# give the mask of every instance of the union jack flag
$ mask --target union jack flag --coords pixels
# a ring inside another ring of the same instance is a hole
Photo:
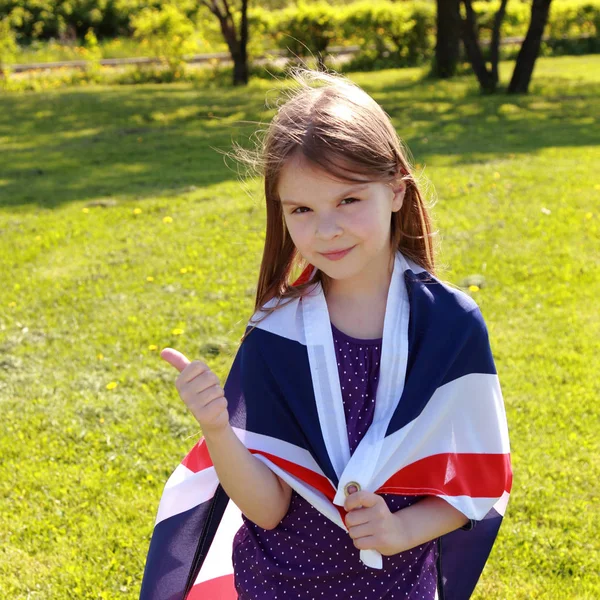
[[[249,325],[254,327],[240,345],[224,387],[232,428],[246,447],[324,515],[344,529],[344,486],[353,481],[372,493],[439,496],[470,518],[475,526],[468,530],[458,530],[438,538],[438,600],[466,600],[471,596],[494,543],[507,505],[512,483],[508,430],[503,400],[486,327],[478,306],[468,295],[440,281],[397,252],[386,307],[380,368],[373,422],[353,454],[350,453],[336,359],[326,301],[318,283],[304,297],[292,300],[271,313],[255,314]],[[240,510],[227,496],[220,484],[202,438],[174,471],[164,488],[148,553],[140,600],[236,600],[232,559],[232,539],[242,523]],[[382,567],[382,556],[374,550],[357,550],[363,563],[375,569]]]

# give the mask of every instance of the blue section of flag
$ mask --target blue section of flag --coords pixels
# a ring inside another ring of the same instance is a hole
[[[241,370],[242,386],[246,395],[250,395],[247,411],[247,428],[252,431],[285,441],[308,450],[326,475],[336,485],[337,477],[327,453],[318,418],[306,346],[261,329],[254,329],[248,336],[241,351]]]
[[[478,307],[465,293],[446,286],[426,273],[415,274],[408,270],[405,275],[410,307],[408,338],[409,353],[405,385],[402,395],[388,428],[386,436],[397,431],[418,417],[437,388],[471,373],[497,374],[490,348],[486,326]]]
[[[212,499],[184,512],[173,516],[157,524],[154,529],[148,553],[140,596],[140,600],[183,600],[184,590],[200,540],[200,535],[206,523],[211,507]]]
[[[464,600],[470,598],[476,586],[498,533],[503,518],[493,508],[484,519],[476,523],[476,527],[467,531],[459,529],[443,536],[439,540],[440,551],[438,566],[442,585],[439,600]]]

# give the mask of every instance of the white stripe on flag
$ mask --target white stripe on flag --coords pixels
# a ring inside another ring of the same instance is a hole
[[[194,585],[201,583],[210,579],[233,574],[232,549],[235,535],[243,523],[241,510],[230,500],[223,515],[212,543]]]
[[[505,516],[506,509],[510,496],[509,492],[505,491],[501,497],[496,503],[493,508],[502,516]]]
[[[472,373],[451,382],[437,389],[419,416],[399,430],[385,438],[379,459],[382,467],[372,482],[361,482],[359,469],[345,471],[340,483],[341,490],[348,481],[359,481],[365,489],[372,491],[377,489],[401,468],[430,456],[447,453],[508,454],[510,450],[503,403],[497,375]],[[408,450],[403,456],[397,455],[400,446]],[[360,444],[355,452],[355,456],[361,451]],[[356,467],[360,467],[360,460],[357,456]]]
[[[155,525],[166,519],[191,509],[211,499],[214,495],[219,482],[214,467],[211,467],[195,473],[180,463],[167,482],[161,498]]]
[[[233,427],[235,433],[245,446],[254,450],[259,450],[273,455],[310,470],[321,476],[325,476],[323,472],[310,453],[306,450],[295,445],[280,439]]]
[[[496,498],[473,498],[469,496],[447,496],[441,495],[438,497],[445,500],[452,506],[470,518],[477,520],[483,519],[489,512],[493,508],[497,509],[496,507],[498,502]]]

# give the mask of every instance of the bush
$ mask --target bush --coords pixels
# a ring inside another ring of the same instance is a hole
[[[0,78],[3,78],[7,76],[9,71],[9,63],[13,62],[17,49],[16,37],[8,18],[0,19]]]
[[[287,50],[291,55],[300,57],[315,56],[321,62],[328,47],[332,41],[339,41],[340,37],[341,22],[337,16],[339,9],[325,2],[318,2],[309,4],[302,3],[297,6],[283,10],[277,24],[276,33],[276,41],[279,47]]]
[[[353,40],[361,46],[361,51],[352,62],[353,65],[366,64],[371,61],[389,66],[413,66],[424,62],[431,56],[435,43],[435,8],[432,4],[417,2],[412,3],[370,2],[363,2],[349,5],[341,16],[344,39]]]
[[[166,4],[159,9],[153,8],[147,8],[131,18],[131,22],[134,33],[134,38],[147,46],[152,55],[161,59],[173,73],[182,73],[185,69],[184,55],[194,52],[198,48],[194,39],[195,29],[193,24],[174,4]]]

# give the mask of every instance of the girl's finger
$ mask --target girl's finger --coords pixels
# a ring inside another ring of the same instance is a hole
[[[187,381],[181,381],[182,384],[187,393],[200,394],[206,390],[220,384],[219,378],[209,369],[199,372],[196,371],[201,367],[197,367],[188,374],[187,369],[177,378],[186,377]],[[195,366],[193,363],[188,368]]]
[[[174,367],[180,372],[188,365],[191,363],[183,354],[178,351],[171,348],[166,348],[161,351],[160,355],[163,359]]]
[[[201,361],[196,360],[188,364],[178,377],[178,384],[186,384],[203,374],[207,381],[218,380],[217,376],[213,374],[213,373],[206,364]]]
[[[371,535],[372,535],[371,526],[368,523],[355,526],[349,528],[349,534],[352,539],[357,539]]]
[[[206,405],[198,406],[199,407],[191,406],[189,408],[202,426],[211,424],[220,417],[222,413],[226,413],[227,411],[228,402],[224,396],[220,396],[210,401]]]
[[[376,549],[377,539],[375,536],[370,535],[365,537],[364,537],[353,540],[354,546],[361,550]]]
[[[350,494],[346,499],[344,505],[344,509],[349,512],[351,510],[362,507],[366,508],[374,506],[378,501],[378,496],[374,493],[363,490]]]
[[[372,520],[368,509],[355,509],[346,513],[345,519],[345,523],[347,527],[352,527],[364,524]]]
[[[220,386],[216,385],[207,388],[198,393],[194,394],[191,396],[184,396],[187,398],[186,403],[188,407],[200,410],[209,405],[214,400],[224,396],[224,392]]]

